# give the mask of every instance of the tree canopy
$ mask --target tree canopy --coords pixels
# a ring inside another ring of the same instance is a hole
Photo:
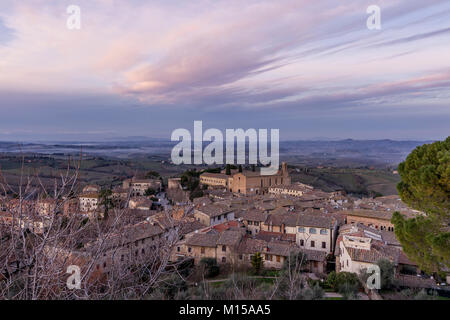
[[[392,220],[395,227],[395,233],[409,258],[416,262],[420,268],[427,272],[438,272],[450,269],[450,158],[450,136],[445,140],[419,146],[409,154],[406,160],[399,165],[399,173],[402,181],[397,186],[401,199],[411,207],[424,212],[426,216],[419,216],[408,220],[398,212],[394,213]]]

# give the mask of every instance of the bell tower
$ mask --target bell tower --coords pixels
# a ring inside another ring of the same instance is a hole
[[[286,162],[282,162],[281,171],[282,177],[282,184],[286,185],[290,185],[291,183],[291,179],[288,171],[287,164]]]

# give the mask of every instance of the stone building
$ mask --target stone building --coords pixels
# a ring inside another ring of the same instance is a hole
[[[196,220],[207,226],[213,226],[228,221],[234,220],[235,216],[234,215],[234,209],[226,205],[222,204],[212,203],[214,204],[208,204],[202,205],[194,209],[194,216]]]
[[[149,188],[153,189],[157,191],[160,191],[162,186],[161,181],[156,179],[139,179],[135,177],[131,178],[133,179],[127,179],[123,181],[123,189],[129,189],[131,197],[132,196],[144,196],[146,192]]]
[[[229,176],[222,173],[213,174],[215,173],[204,173],[200,175],[200,183],[204,185],[215,186],[224,186],[231,192],[245,194],[264,194],[268,193],[268,188],[274,186],[291,185],[291,179],[288,172],[287,164],[283,162],[281,169],[275,175],[263,175],[259,172],[253,171],[234,172]]]
[[[372,227],[376,229],[389,231],[394,232],[394,226],[391,222],[393,212],[389,211],[367,210],[351,210],[353,211],[348,211],[341,213],[346,215],[347,223],[352,224],[360,223],[369,227]]]
[[[299,183],[295,183],[297,184],[287,185],[282,185],[272,186],[268,188],[268,192],[269,194],[280,195],[287,195],[292,196],[299,197],[303,196],[306,192],[313,190],[313,187],[305,184]]]

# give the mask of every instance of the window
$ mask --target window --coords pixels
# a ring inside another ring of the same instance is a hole
[[[121,255],[121,259],[119,260],[124,261],[124,255]]]
[[[243,259],[243,255],[241,253],[239,256],[239,260],[242,260]]]
[[[280,262],[280,256],[276,256],[276,261],[279,262]]]
[[[321,235],[327,235],[328,234],[328,230],[326,229],[321,229],[320,232]]]
[[[189,253],[193,250],[192,249],[191,247],[188,247],[188,251]]]
[[[141,252],[143,254],[145,254],[145,249],[142,249]]]
[[[222,252],[226,252],[226,247],[224,244],[222,247]]]
[[[299,233],[305,233],[305,228],[303,227],[299,227],[298,230]]]
[[[106,262],[103,263],[103,268],[106,268]]]
[[[180,247],[177,247],[177,252],[180,252]]]
[[[205,249],[203,246],[201,249],[201,254],[204,254],[205,253]]]
[[[322,242],[322,248],[326,249],[326,242]]]
[[[310,234],[316,234],[317,232],[318,231],[314,228],[310,228],[309,231]]]
[[[302,238],[300,241],[300,246],[304,246],[304,241]]]
[[[254,224],[255,226],[259,226],[259,222],[254,222]]]
[[[311,241],[310,245],[311,243],[311,247],[315,247],[315,241]]]
[[[252,221],[248,221],[248,225],[252,225],[254,223]]]
[[[226,257],[222,257],[222,263],[226,263]]]

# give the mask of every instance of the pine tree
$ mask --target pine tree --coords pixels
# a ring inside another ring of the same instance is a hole
[[[444,141],[440,141],[430,144],[426,144],[418,147],[409,154],[406,160],[399,165],[401,180],[397,187],[402,201],[415,209],[423,211],[426,215],[408,219],[396,211],[392,218],[396,235],[408,257],[417,263],[421,269],[427,272],[440,272],[450,267],[450,232],[448,232],[448,226],[450,222],[450,136]]]

